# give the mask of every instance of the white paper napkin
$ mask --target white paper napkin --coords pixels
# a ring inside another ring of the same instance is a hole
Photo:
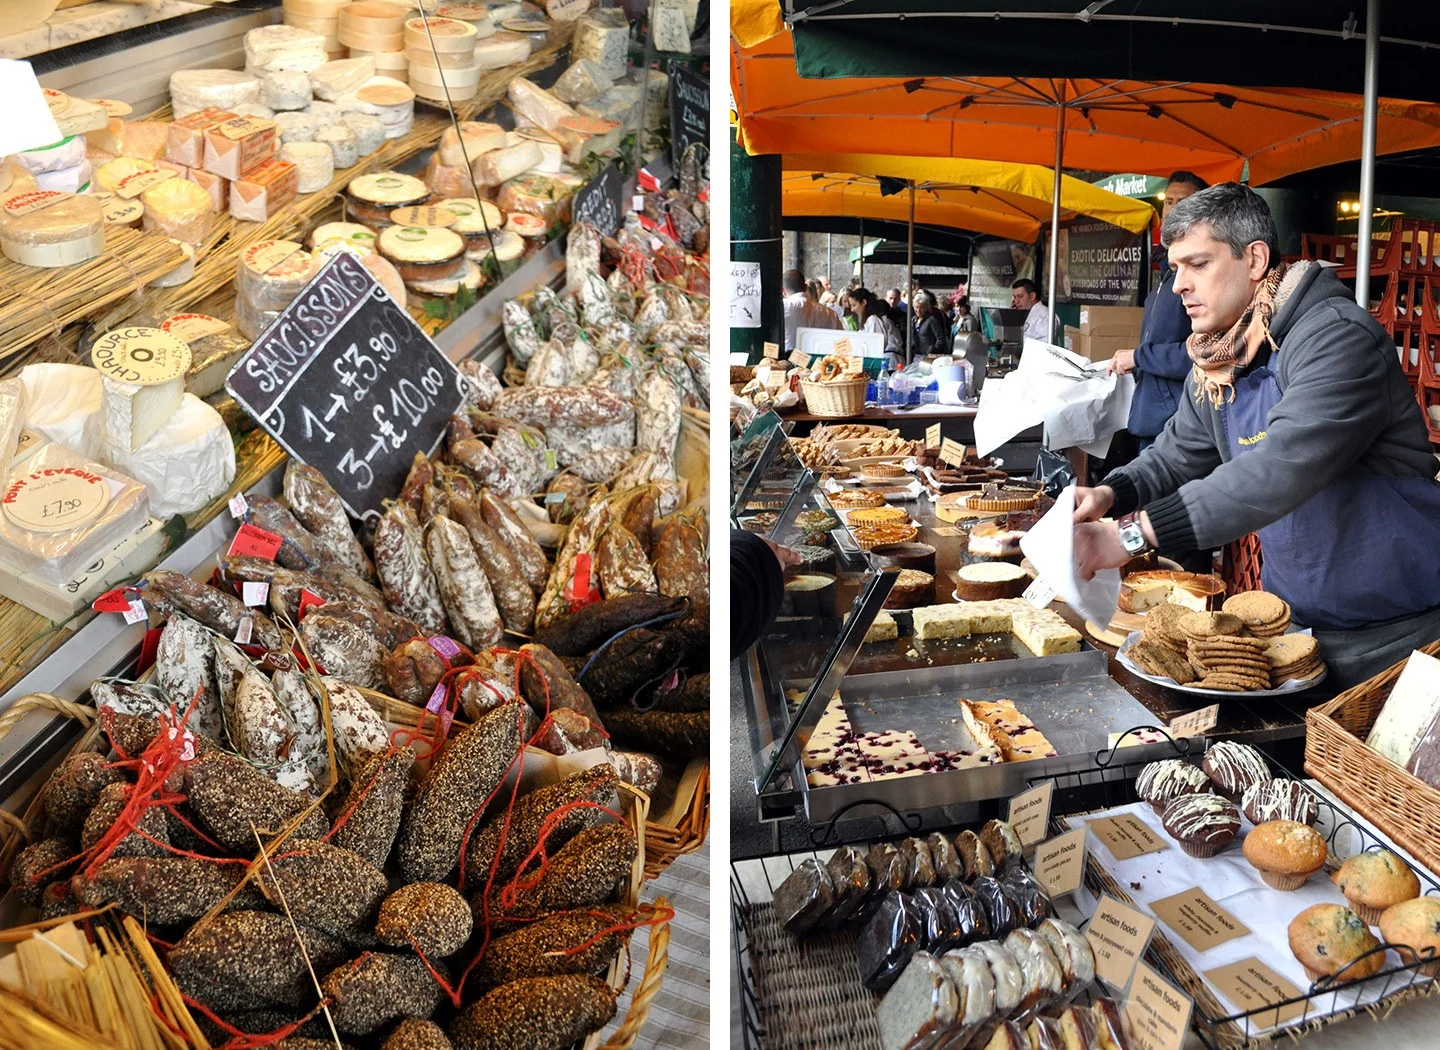
[[[1054,588],[1059,597],[1089,620],[1103,626],[1109,623],[1117,607],[1120,579],[1119,569],[1104,569],[1088,582],[1080,580],[1074,556],[1074,528],[1075,488],[1071,485],[1061,492],[1054,506],[1021,538],[1021,550],[1035,567],[1038,577]]]

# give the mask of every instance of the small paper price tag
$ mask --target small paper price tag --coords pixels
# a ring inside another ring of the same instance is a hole
[[[249,523],[241,525],[228,551],[228,556],[251,556],[273,561],[283,543],[283,538]]]
[[[242,584],[242,600],[247,607],[259,607],[264,606],[268,598],[270,584],[263,582],[255,582],[247,581]]]
[[[553,505],[565,502],[569,493],[562,491],[556,491],[545,494],[544,505]]]
[[[139,599],[129,601],[127,611],[122,614],[124,619],[127,624],[133,624],[143,622],[147,619],[147,614],[143,601]]]
[[[1150,903],[1149,908],[1164,924],[1199,952],[1204,952],[1219,945],[1249,935],[1251,930],[1198,886],[1188,890]]]
[[[1048,781],[1011,798],[1007,817],[1008,821],[1014,828],[1023,846],[1028,847],[1039,842],[1044,838],[1049,821],[1054,785],[1054,781]]]
[[[129,612],[130,604],[130,599],[126,597],[124,588],[116,588],[102,594],[93,601],[91,607],[95,612],[124,613]]]
[[[1194,736],[1201,736],[1218,723],[1219,705],[1215,704],[1177,717],[1170,722],[1168,726],[1172,739],[1181,739]]]
[[[461,648],[455,641],[447,636],[438,635],[427,638],[429,646],[447,662],[461,655]]]
[[[253,617],[246,616],[239,621],[234,641],[240,645],[246,645],[250,643],[253,633]]]
[[[228,505],[231,516],[236,519],[243,519],[248,509],[248,505],[244,498],[243,494],[237,494],[229,500]]]
[[[833,349],[833,353],[837,356],[850,356],[854,353],[851,341],[848,337],[841,337],[834,342]]]
[[[1138,963],[1123,1010],[1133,1050],[1181,1050],[1186,1040],[1193,1000],[1163,977],[1142,960]]]
[[[780,344],[772,342],[765,342],[763,345],[763,356],[768,359],[778,360],[780,356]]]
[[[644,196],[640,194],[632,195],[632,202],[631,206],[633,211],[638,213],[643,211],[645,206]]]
[[[1106,894],[1101,897],[1093,917],[1085,930],[1085,936],[1091,947],[1096,961],[1096,975],[1112,988],[1121,991],[1128,987],[1137,965],[1143,956],[1155,927],[1154,919]]]
[[[1086,832],[1083,827],[1041,843],[1036,849],[1032,867],[1037,879],[1051,897],[1073,892],[1082,884],[1086,849]]]
[[[556,452],[553,448],[546,448],[544,451],[544,469],[547,471],[553,471],[558,470],[558,464]]]
[[[1239,962],[1205,972],[1204,976],[1227,998],[1249,1011],[1265,1006],[1285,1002],[1291,1003],[1270,1013],[1253,1018],[1260,1025],[1283,1024],[1304,1015],[1305,1003],[1293,1001],[1302,997],[1300,989],[1257,957],[1252,957]]]
[[[942,444],[941,423],[936,423],[926,428],[925,434],[925,447],[938,449]]]
[[[1057,592],[1042,579],[1038,578],[1023,592],[1023,598],[1038,609],[1046,609],[1054,600]]]
[[[788,360],[793,364],[802,369],[810,367],[810,356],[798,349],[791,352],[788,356]]]
[[[1132,814],[1122,812],[1119,816],[1095,819],[1088,822],[1088,826],[1117,860],[1124,860],[1168,848],[1166,842],[1158,838],[1147,825]]]
[[[966,446],[949,438],[944,438],[940,446],[940,459],[944,462],[953,466],[960,466],[964,462]]]

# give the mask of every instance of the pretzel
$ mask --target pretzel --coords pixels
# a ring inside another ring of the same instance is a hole
[[[825,357],[821,360],[818,372],[819,381],[828,381],[842,377],[845,372],[845,361],[840,357],[831,355]]]

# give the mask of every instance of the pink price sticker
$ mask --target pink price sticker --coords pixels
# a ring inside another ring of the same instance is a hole
[[[136,599],[128,602],[128,610],[122,614],[126,624],[134,624],[144,622],[147,618],[147,613],[143,601]]]
[[[448,637],[436,635],[427,639],[428,643],[435,652],[448,661],[453,659],[461,654],[461,650],[458,644]]]
[[[440,712],[440,719],[442,731],[448,734],[448,732],[453,722],[453,715],[447,707]]]
[[[446,684],[442,682],[437,684],[426,704],[426,710],[433,714],[440,711],[446,696]]]

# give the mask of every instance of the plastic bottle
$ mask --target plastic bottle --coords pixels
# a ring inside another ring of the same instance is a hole
[[[882,368],[876,381],[876,387],[877,395],[876,400],[878,405],[883,406],[889,405],[891,400],[889,387],[890,379],[890,373],[888,368]]]

